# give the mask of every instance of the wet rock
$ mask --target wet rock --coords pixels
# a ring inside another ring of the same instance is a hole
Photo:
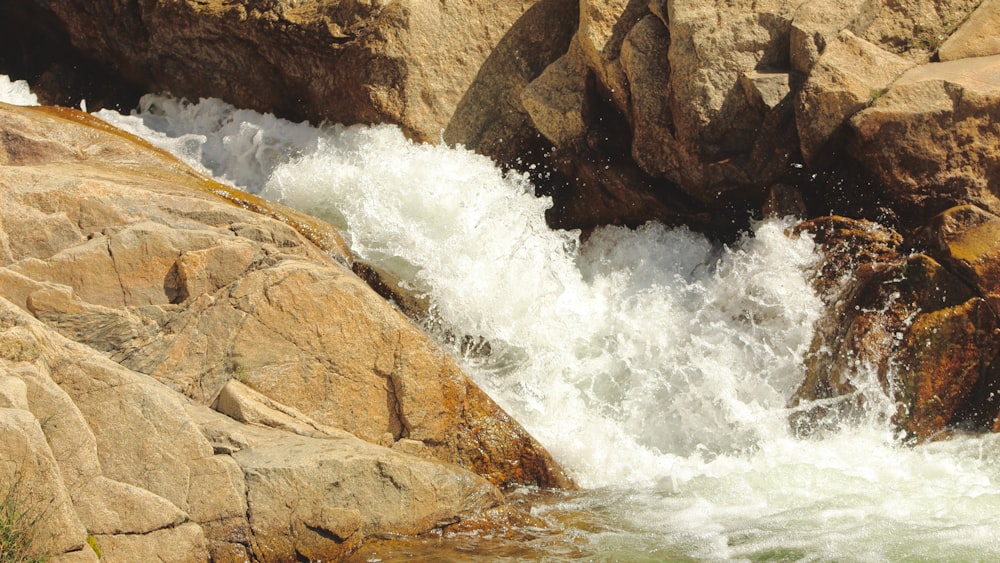
[[[807,376],[791,403],[798,409],[791,417],[792,427],[804,435],[866,416],[889,416],[903,435],[918,440],[932,439],[952,428],[990,428],[1000,408],[994,396],[1000,382],[994,363],[1000,348],[1000,331],[989,293],[969,274],[971,267],[950,255],[951,248],[974,263],[984,264],[998,242],[984,235],[996,218],[968,207],[949,210],[912,242],[927,252],[909,254],[901,247],[902,237],[873,225],[839,219],[811,221],[799,227],[814,234],[825,254],[824,266],[816,280],[829,312],[819,324],[807,364]]]

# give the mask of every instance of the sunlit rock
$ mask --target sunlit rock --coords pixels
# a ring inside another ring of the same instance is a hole
[[[912,63],[857,37],[848,31],[842,31],[825,49],[802,88],[796,108],[796,119],[803,157],[808,164],[814,165],[819,162],[835,148],[842,144],[847,119],[879,98],[893,80],[912,66]],[[833,142],[832,137],[842,138]]]
[[[277,2],[171,1],[146,2],[74,0],[18,0],[20,4],[33,3],[53,12],[75,47],[116,69],[129,82],[148,91],[166,90],[188,98],[219,97],[237,105],[300,119],[352,123],[390,122],[399,124],[412,136],[422,140],[437,140],[481,66],[504,35],[532,3],[423,2],[418,0],[398,2],[329,2],[281,0]]]
[[[52,546],[67,561],[90,556],[79,530],[88,529],[107,560],[142,560],[172,550],[163,560],[256,560],[269,553],[259,540],[288,527],[287,513],[279,525],[247,503],[248,481],[267,472],[256,462],[239,463],[231,454],[252,448],[234,438],[220,441],[188,412],[193,400],[240,418],[230,436],[253,435],[252,426],[281,428],[282,444],[272,446],[266,462],[293,466],[312,487],[357,478],[358,487],[338,498],[340,512],[357,514],[357,524],[334,525],[322,511],[301,512],[292,525],[303,541],[272,559],[285,561],[297,551],[318,559],[341,555],[372,533],[418,533],[475,517],[503,502],[496,485],[573,486],[571,481],[540,445],[465,377],[456,362],[348,269],[350,258],[337,234],[324,223],[205,179],[172,157],[85,114],[69,110],[0,106],[0,123],[6,139],[0,157],[0,403],[43,421],[53,461],[38,478],[66,484],[66,512],[81,523],[71,542]],[[384,507],[355,502],[380,487],[395,495]],[[322,456],[298,456],[282,443],[299,436]],[[352,537],[349,543],[328,547],[328,532]],[[346,463],[338,473],[322,470],[333,459]],[[266,502],[287,507],[286,499],[265,493]],[[356,453],[366,460],[357,466],[345,461]],[[42,228],[26,229],[25,216]]]
[[[1000,104],[1000,55],[923,65],[912,68],[896,80],[884,95],[879,96],[870,107],[851,118],[853,152],[884,185],[887,197],[894,201],[898,212],[918,225],[954,205],[970,203],[992,212],[1000,212],[996,172],[1000,162],[1000,125],[994,117]]]
[[[996,32],[1000,27],[1000,3],[996,0],[984,0],[969,17],[938,49],[938,57],[940,61],[949,61],[969,57],[990,56],[1000,54],[1000,39]]]

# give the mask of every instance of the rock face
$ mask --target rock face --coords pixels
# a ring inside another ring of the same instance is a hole
[[[396,122],[416,139],[436,141],[474,77],[501,38],[534,2],[483,3],[467,1],[440,3],[408,0],[394,2],[316,1],[171,1],[135,2],[128,0],[16,0],[15,4],[33,4],[56,15],[57,25],[66,30],[74,46],[86,54],[115,68],[128,82],[147,91],[169,90],[179,97],[219,97],[239,106],[277,113],[289,118],[350,123]]]
[[[1000,414],[1000,403],[995,395],[1000,386],[997,356],[1000,351],[1000,325],[996,313],[1000,248],[1000,218],[973,206],[955,207],[936,217],[907,244],[923,252],[906,254],[901,236],[873,223],[833,217],[809,222],[799,227],[815,234],[827,257],[825,269],[817,279],[819,291],[826,296],[829,312],[816,334],[806,379],[793,402],[803,408],[792,417],[792,426],[805,435],[863,416],[878,416],[879,409],[912,439],[928,440],[952,428],[983,430],[994,428]],[[885,412],[884,394],[896,404],[894,412]]]
[[[845,146],[863,127],[848,120],[869,106],[889,103],[896,79],[913,66],[920,72],[941,47],[942,58],[986,55],[991,48],[977,40],[989,28],[994,8],[972,0],[916,0],[890,3],[871,0],[777,0],[769,2],[710,2],[671,0],[650,3],[606,0],[581,3],[573,37],[565,51],[521,90],[520,103],[510,113],[530,116],[534,129],[552,144],[551,157],[542,160],[552,174],[555,225],[584,227],[609,223],[637,224],[649,220],[682,223],[723,236],[745,226],[748,214],[758,212],[777,185],[800,189],[811,209],[869,215],[873,218],[885,208],[904,204],[906,196],[894,189],[872,204],[870,191],[866,186],[895,178],[901,167],[882,172],[876,152],[893,153],[908,150],[862,134],[853,154],[861,164],[846,156]],[[509,161],[509,156],[474,136],[459,135],[464,114],[453,117],[448,138]],[[913,101],[912,120],[935,115],[937,104],[924,103],[924,96],[898,95]],[[833,190],[812,173],[831,174],[834,186],[843,177],[860,175],[855,187]],[[931,156],[939,162],[963,155],[959,149],[948,145]],[[948,205],[913,220],[912,227]],[[954,47],[941,45],[955,31]],[[914,175],[920,175],[919,163],[913,161]],[[949,204],[982,202],[967,199]]]
[[[504,503],[497,485],[572,486],[570,481],[542,448],[461,373],[455,362],[350,271],[350,257],[336,233],[322,223],[208,181],[165,154],[80,112],[50,108],[21,108],[0,104],[0,434],[0,484],[47,510],[33,550],[95,561],[92,545],[100,546],[102,561],[138,561],[155,554],[167,561],[332,559],[348,553],[372,534],[415,534],[460,522]]]

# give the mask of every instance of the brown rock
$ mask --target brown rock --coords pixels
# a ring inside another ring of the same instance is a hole
[[[984,0],[969,17],[938,49],[938,59],[943,62],[970,57],[992,56],[1000,54],[1000,39],[996,32],[1000,27],[1000,0]]]
[[[902,409],[897,422],[919,440],[926,440],[941,432],[951,424],[962,422],[954,416],[965,403],[982,399],[971,395],[977,384],[982,384],[981,379],[991,379],[995,386],[998,379],[996,373],[991,373],[990,364],[1000,349],[1000,332],[995,314],[982,298],[973,298],[963,304],[918,316],[908,330],[899,355],[899,368],[897,388]]]
[[[149,91],[168,90],[183,98],[220,97],[238,106],[276,113],[292,118],[349,123],[392,122],[400,125],[411,135],[422,140],[437,140],[469,85],[497,43],[532,3],[503,3],[451,2],[444,4],[412,0],[397,2],[299,2],[284,0],[274,2],[174,1],[159,0],[137,4],[124,0],[30,0],[53,12],[68,32],[73,44],[88,54],[117,68],[129,81]]]
[[[967,205],[950,209],[932,219],[919,235],[918,241],[927,246],[935,257],[959,275],[981,295],[993,301],[1000,298],[1000,218],[971,205]]]
[[[807,76],[828,46],[834,42],[842,31],[849,31],[856,35],[860,34],[871,25],[879,13],[881,3],[875,0],[806,0],[795,12],[790,34],[790,68]]]
[[[862,416],[879,405],[871,403],[874,393],[887,395],[900,406],[892,421],[916,441],[930,439],[953,427],[989,428],[1000,409],[995,392],[1000,386],[994,361],[1000,348],[1000,331],[995,313],[969,276],[958,269],[957,259],[948,255],[949,241],[959,254],[970,248],[981,264],[989,253],[986,232],[997,218],[970,208],[957,208],[938,218],[935,227],[929,227],[915,242],[932,247],[930,253],[941,258],[947,268],[927,254],[904,255],[898,251],[901,237],[863,223],[832,219],[809,222],[800,227],[815,234],[826,256],[817,284],[829,309],[820,323],[806,365],[807,375],[792,403],[799,409],[790,419],[795,430],[806,434]]]
[[[893,80],[911,67],[912,63],[857,37],[848,31],[840,33],[824,51],[801,90],[796,111],[796,119],[803,157],[808,165],[820,167],[825,166],[824,158],[842,143],[848,118],[877,100]]]
[[[973,204],[992,212],[1000,212],[996,171],[1000,168],[1000,124],[993,118],[1000,103],[1000,55],[921,65],[906,72],[870,107],[851,118],[853,152],[885,186],[885,194],[900,213],[918,224],[954,205]]]
[[[72,511],[97,537],[107,559],[136,561],[173,545],[176,560],[237,560],[261,558],[268,548],[257,536],[279,525],[265,520],[248,521],[246,473],[229,454],[266,446],[261,440],[238,441],[269,425],[315,436],[301,438],[320,456],[280,457],[277,444],[265,459],[292,467],[314,487],[324,488],[335,475],[320,468],[330,456],[344,466],[335,479],[348,480],[356,467],[359,486],[381,486],[400,503],[386,505],[393,519],[366,505],[351,506],[363,493],[349,493],[339,515],[357,512],[358,534],[422,531],[499,501],[497,488],[446,461],[466,465],[500,484],[572,485],[548,454],[463,375],[455,362],[350,271],[337,234],[317,221],[214,184],[131,137],[74,111],[0,106],[0,127],[6,139],[0,172],[0,231],[5,252],[0,268],[0,312],[0,401],[48,419],[51,450],[69,490]],[[302,519],[279,524],[304,539],[295,548],[320,555],[329,538],[355,525],[321,511],[303,508]],[[195,421],[187,398],[145,374],[151,374],[209,405],[226,388],[217,405],[245,421],[223,439]],[[38,230],[33,236],[7,232],[11,217],[28,215],[62,227]],[[388,430],[395,452],[359,441],[342,430],[346,427],[377,442]],[[81,544],[60,548],[67,558],[88,558]],[[360,466],[348,463],[352,451],[371,453]],[[232,379],[255,385],[254,393]]]

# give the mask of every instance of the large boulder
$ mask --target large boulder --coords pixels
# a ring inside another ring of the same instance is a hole
[[[34,4],[51,13],[79,51],[114,68],[130,83],[147,91],[167,90],[185,98],[218,97],[242,107],[277,113],[291,118],[350,123],[390,122],[401,125],[411,136],[423,140],[437,140],[481,66],[511,26],[533,3],[508,3],[399,1],[395,2],[317,1],[170,1],[134,2],[130,0],[16,0],[15,4]]]
[[[84,529],[108,560],[134,561],[169,552],[170,560],[285,561],[300,555],[314,559],[340,557],[374,534],[419,533],[474,517],[503,503],[497,485],[571,486],[571,481],[545,451],[462,373],[455,361],[350,271],[351,256],[337,233],[321,222],[214,183],[152,147],[85,114],[64,109],[0,106],[0,396],[0,408],[13,409],[22,442],[40,427],[47,440],[33,441],[39,463],[27,469],[60,497],[69,521],[58,524],[65,533],[46,551],[66,553],[64,558],[93,557]],[[342,491],[312,509],[283,495],[306,495],[306,484],[321,491],[338,482]],[[202,421],[208,408],[219,410],[212,425]],[[280,539],[291,524],[294,537]]]
[[[954,205],[973,204],[994,213],[1000,212],[1000,125],[995,118],[1000,104],[1000,54],[918,66],[904,73],[871,106],[857,114],[850,121],[853,136],[852,149],[855,155],[885,187],[885,196],[917,226]]]

